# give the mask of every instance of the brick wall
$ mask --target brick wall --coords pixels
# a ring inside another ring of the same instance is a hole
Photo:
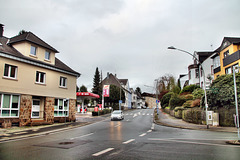
[[[30,95],[21,95],[20,109],[19,114],[19,125],[20,127],[23,126],[27,125],[31,120],[31,116],[32,102],[32,96]]]
[[[47,97],[45,98],[44,111],[44,120],[49,123],[54,123],[54,101],[55,99],[51,97]]]

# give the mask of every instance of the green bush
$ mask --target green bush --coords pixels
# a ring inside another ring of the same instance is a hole
[[[182,106],[183,104],[186,100],[180,96],[176,94],[173,94],[170,99],[169,101],[170,109],[172,110],[177,106]]]
[[[204,90],[200,88],[195,89],[192,93],[193,97],[193,99],[201,99],[202,97],[203,95],[204,97]]]
[[[169,92],[167,93],[162,97],[161,101],[161,105],[163,109],[169,105],[169,101],[171,97],[174,93],[173,92]]]
[[[210,109],[217,109],[223,107],[227,109],[235,107],[235,98],[233,80],[233,75],[231,74],[227,75],[223,75],[214,80],[209,90],[207,91],[208,105]],[[237,73],[236,75],[237,93],[239,99],[240,97],[240,73]],[[201,102],[201,106],[204,106],[204,102],[205,98],[204,95]],[[238,101],[238,105],[240,105],[240,101]]]
[[[184,107],[180,106],[176,107],[175,107],[174,111],[176,112],[180,110],[184,110]]]
[[[196,89],[201,87],[198,85],[193,84],[191,85],[185,86],[180,92],[180,94],[186,92],[190,92],[191,93]]]
[[[189,94],[185,95],[180,96],[187,101],[188,100],[193,100],[193,95],[192,94]]]
[[[191,108],[193,100],[189,100],[185,102],[182,106],[185,108]]]

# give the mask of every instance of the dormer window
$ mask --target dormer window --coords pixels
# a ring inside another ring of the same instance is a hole
[[[50,52],[49,51],[45,51],[45,60],[50,60]]]
[[[37,47],[33,46],[31,46],[30,56],[31,55],[36,56]]]

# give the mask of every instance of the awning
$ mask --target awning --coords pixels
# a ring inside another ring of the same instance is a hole
[[[82,98],[89,98],[89,99],[93,98],[97,98],[101,97],[97,94],[92,93],[88,92],[77,92],[76,95],[77,97]]]

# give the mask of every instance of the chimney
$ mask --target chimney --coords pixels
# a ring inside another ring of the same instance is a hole
[[[0,37],[4,37],[3,36],[4,27],[3,26],[5,25],[1,24],[0,25]]]
[[[109,72],[107,72],[107,79],[109,79]]]

